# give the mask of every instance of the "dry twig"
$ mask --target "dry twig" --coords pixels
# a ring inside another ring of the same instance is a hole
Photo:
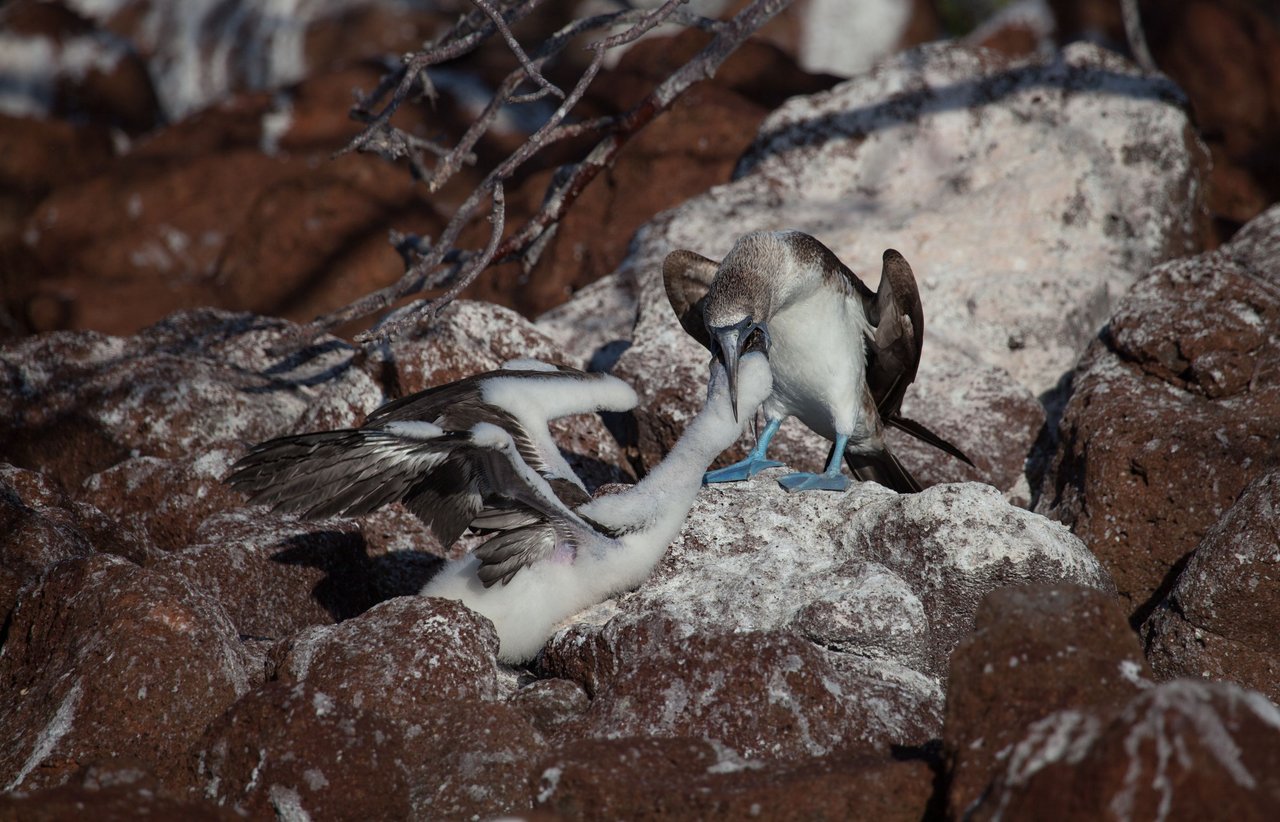
[[[473,149],[505,107],[553,95],[562,99],[554,112],[520,147],[488,173],[457,210],[434,243],[418,244],[405,254],[417,258],[398,281],[316,320],[306,330],[307,339],[344,323],[384,311],[401,298],[426,290],[449,286],[442,295],[397,313],[395,319],[356,337],[359,343],[376,343],[429,324],[439,312],[491,265],[516,258],[531,269],[562,217],[589,183],[613,162],[627,141],[698,81],[709,78],[740,44],[791,0],[755,0],[726,23],[690,15],[679,8],[687,0],[669,0],[650,12],[631,9],[571,21],[529,54],[511,34],[511,25],[529,14],[542,0],[495,4],[489,0],[471,0],[478,7],[432,47],[410,55],[353,109],[353,115],[368,124],[343,151],[371,151],[393,160],[405,158],[430,191],[437,191],[466,164],[475,162]],[[491,100],[451,150],[408,135],[390,125],[391,118],[420,81],[425,94],[434,94],[426,69],[471,52],[496,33],[501,35],[521,65],[500,83]],[[608,50],[630,43],[667,21],[696,26],[713,34],[712,42],[630,109],[620,115],[581,122],[565,122],[601,69]],[[503,186],[523,164],[551,144],[587,133],[601,136],[582,161],[563,168],[552,179],[540,210],[504,240],[505,215]],[[591,61],[568,93],[551,84],[541,73],[544,65],[581,34],[625,27],[622,31],[592,43]],[[461,250],[455,245],[463,229],[476,218],[487,200],[492,230],[483,250]],[[539,88],[528,95],[515,93],[527,79]],[[438,156],[434,167],[427,167],[427,154]]]

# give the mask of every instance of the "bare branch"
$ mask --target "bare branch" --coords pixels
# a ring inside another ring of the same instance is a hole
[[[490,172],[457,209],[435,243],[415,243],[411,255],[416,258],[400,280],[314,321],[305,331],[307,338],[352,320],[385,310],[404,296],[445,285],[449,289],[420,309],[397,315],[395,320],[358,337],[361,342],[382,340],[433,321],[440,311],[491,265],[518,258],[528,271],[536,262],[561,219],[591,181],[614,162],[626,143],[692,85],[713,75],[726,58],[756,30],[788,4],[789,0],[754,0],[727,23],[688,14],[679,8],[686,0],[669,0],[650,12],[631,9],[572,21],[547,39],[531,54],[525,54],[510,33],[509,25],[541,1],[526,0],[503,14],[490,0],[472,0],[478,8],[435,46],[411,56],[364,101],[369,109],[390,92],[392,96],[345,150],[370,150],[389,155],[408,156],[416,174],[435,192],[455,175],[506,106],[558,93],[561,103],[536,132]],[[408,96],[416,78],[430,66],[472,50],[498,31],[522,63],[503,82],[454,148],[443,154],[437,145],[389,136],[400,132],[389,124],[391,115]],[[710,43],[627,112],[570,124],[565,122],[601,70],[607,51],[635,40],[667,21],[694,26],[714,33]],[[549,184],[541,209],[504,240],[505,221],[504,184],[532,157],[554,143],[588,134],[603,135],[582,161],[562,168]],[[539,81],[543,65],[580,34],[626,27],[590,45],[592,58],[568,93]],[[482,251],[461,251],[455,245],[464,228],[476,218],[485,200],[494,201],[489,216],[492,226],[488,243]],[[540,91],[518,96],[515,91],[527,77],[540,85]],[[442,155],[432,171],[422,161],[422,151]]]
[[[532,62],[516,39],[500,13],[486,0],[471,0],[471,2],[483,11],[494,23],[509,47],[520,63],[529,79],[536,83],[546,93],[550,93],[562,99],[566,96],[560,89],[546,79]]]
[[[1142,24],[1138,0],[1120,0],[1123,23],[1128,44],[1131,52],[1136,62],[1145,72],[1157,72],[1158,68],[1150,52]]]
[[[695,83],[712,75],[729,55],[749,36],[787,4],[790,0],[758,0],[741,12],[700,52],[619,119],[616,129],[597,144],[590,153],[554,191],[549,192],[542,209],[529,220],[524,227],[505,242],[499,252],[499,259],[503,259],[534,242],[550,225],[558,222],[589,183],[603,170],[611,165],[628,140],[669,106],[680,95]]]
[[[372,119],[369,126],[336,154],[341,155],[361,148],[372,132],[387,125],[395,112],[408,96],[418,76],[424,76],[428,67],[460,57],[472,51],[493,34],[496,27],[491,21],[485,26],[476,26],[473,20],[465,19],[445,37],[446,42],[425,51],[406,56],[399,71],[393,74],[398,80],[380,83],[374,94],[357,104],[355,112],[358,119],[365,119],[364,115],[394,86],[395,90],[390,101]],[[526,0],[510,10],[509,21],[514,22],[525,17],[544,0]],[[427,79],[424,83],[425,94],[434,95],[434,88]]]
[[[355,341],[361,344],[375,344],[388,341],[404,332],[413,330],[422,325],[424,320],[432,319],[478,277],[492,262],[504,230],[505,214],[505,202],[503,186],[499,181],[493,191],[491,214],[489,218],[492,225],[489,241],[484,250],[469,261],[457,278],[456,283],[446,292],[428,303],[407,307],[403,312],[375,328],[357,335]]]

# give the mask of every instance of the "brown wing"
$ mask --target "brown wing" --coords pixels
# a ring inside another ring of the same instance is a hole
[[[884,251],[882,277],[874,299],[869,307],[868,316],[875,327],[872,338],[868,343],[868,383],[883,421],[951,455],[972,466],[970,458],[956,446],[933,432],[921,423],[901,416],[901,406],[906,390],[916,377],[922,350],[924,326],[922,305],[912,269],[903,256],[894,249]]]
[[[882,277],[874,298],[869,306],[868,317],[874,328],[869,344],[867,380],[882,419],[899,415],[906,389],[915,380],[922,350],[924,323],[920,297],[911,267],[899,252],[889,249],[884,252]]]
[[[718,269],[718,263],[691,251],[678,250],[668,254],[663,263],[663,274],[664,286],[670,303],[681,325],[687,333],[710,351],[712,343],[704,319],[704,308],[707,295]]]

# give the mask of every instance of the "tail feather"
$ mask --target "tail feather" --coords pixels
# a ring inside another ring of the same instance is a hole
[[[886,424],[899,429],[926,443],[931,445],[960,460],[970,466],[975,467],[973,462],[961,449],[930,430],[920,422],[903,417],[895,415],[883,419]]]
[[[916,493],[922,491],[922,487],[886,446],[882,451],[876,454],[856,454],[846,450],[845,460],[852,474],[860,481],[873,481],[890,488],[900,493]]]

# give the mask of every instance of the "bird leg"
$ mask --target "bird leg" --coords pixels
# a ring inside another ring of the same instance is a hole
[[[768,468],[783,467],[784,463],[764,458],[769,444],[781,423],[781,419],[770,419],[767,423],[755,446],[745,459],[726,467],[705,473],[703,479],[704,484],[747,480],[756,474]]]
[[[816,490],[845,491],[849,485],[849,479],[842,473],[841,465],[848,437],[844,435],[837,435],[828,465],[822,474],[802,472],[793,473],[780,478],[778,483],[789,492]]]

